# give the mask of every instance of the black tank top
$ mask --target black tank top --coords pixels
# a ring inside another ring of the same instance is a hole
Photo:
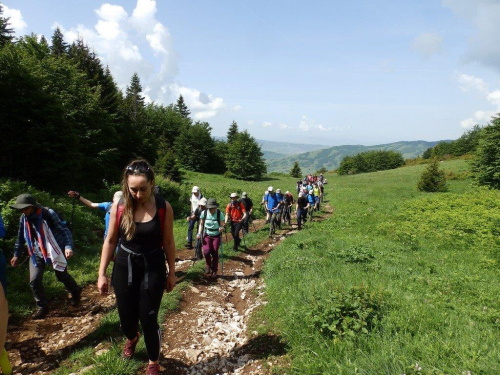
[[[156,207],[156,213],[153,219],[147,222],[136,222],[136,231],[134,236],[129,242],[125,237],[122,227],[120,226],[120,236],[121,244],[133,252],[147,254],[160,247],[161,239],[162,239],[161,226],[158,210],[161,206],[163,198],[157,196],[155,197]]]

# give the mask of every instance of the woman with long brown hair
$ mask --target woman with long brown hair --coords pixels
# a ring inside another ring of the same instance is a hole
[[[139,338],[138,325],[141,323],[149,361],[147,375],[155,375],[160,373],[159,361],[161,342],[161,333],[158,322],[158,313],[164,289],[169,292],[175,287],[175,246],[173,234],[173,211],[171,205],[161,197],[154,194],[154,172],[145,160],[136,160],[129,164],[123,172],[122,186],[123,198],[112,206],[108,233],[103,246],[99,270],[98,289],[101,294],[107,293],[109,288],[106,273],[107,268],[113,256],[116,245],[120,238],[120,247],[115,260],[112,279],[112,284],[115,292],[121,328],[127,338],[123,353],[124,358],[130,359],[134,354]],[[168,264],[168,272],[165,262],[165,258]]]

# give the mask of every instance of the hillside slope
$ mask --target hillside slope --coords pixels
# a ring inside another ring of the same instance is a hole
[[[436,145],[439,141],[434,142],[422,141],[402,141],[394,143],[370,146],[356,145],[350,145],[336,146],[332,147],[279,158],[270,158],[266,159],[268,172],[289,172],[292,167],[294,162],[298,161],[303,173],[311,173],[323,167],[329,170],[337,169],[343,157],[366,151],[377,150],[388,150],[401,152],[405,159],[412,158],[422,154],[428,148]]]

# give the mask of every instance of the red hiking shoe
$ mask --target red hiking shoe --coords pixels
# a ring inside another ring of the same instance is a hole
[[[127,359],[131,359],[133,356],[135,352],[136,347],[138,343],[140,335],[141,334],[137,333],[137,337],[135,341],[132,341],[128,339],[127,340],[124,347],[123,352],[123,358]]]
[[[146,375],[159,375],[161,374],[160,365],[158,364],[149,364],[147,370]]]

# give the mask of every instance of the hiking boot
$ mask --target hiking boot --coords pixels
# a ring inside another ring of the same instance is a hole
[[[73,292],[71,296],[70,301],[71,306],[75,307],[79,305],[81,300],[82,288],[79,288],[77,291]]]
[[[210,277],[214,279],[218,278],[217,277],[217,271],[212,271],[211,276]]]
[[[158,364],[149,364],[147,368],[147,370],[146,375],[159,375],[161,374],[160,365]]]
[[[193,249],[192,243],[189,243],[189,242],[185,244],[185,248],[188,249]]]
[[[130,341],[132,340],[127,339],[123,350],[123,358],[126,359],[131,359],[133,356],[135,352],[136,347],[138,343],[140,335],[138,332],[135,341]]]
[[[48,312],[48,308],[46,307],[41,307],[34,313],[33,313],[31,317],[35,320],[42,319],[46,316]]]

